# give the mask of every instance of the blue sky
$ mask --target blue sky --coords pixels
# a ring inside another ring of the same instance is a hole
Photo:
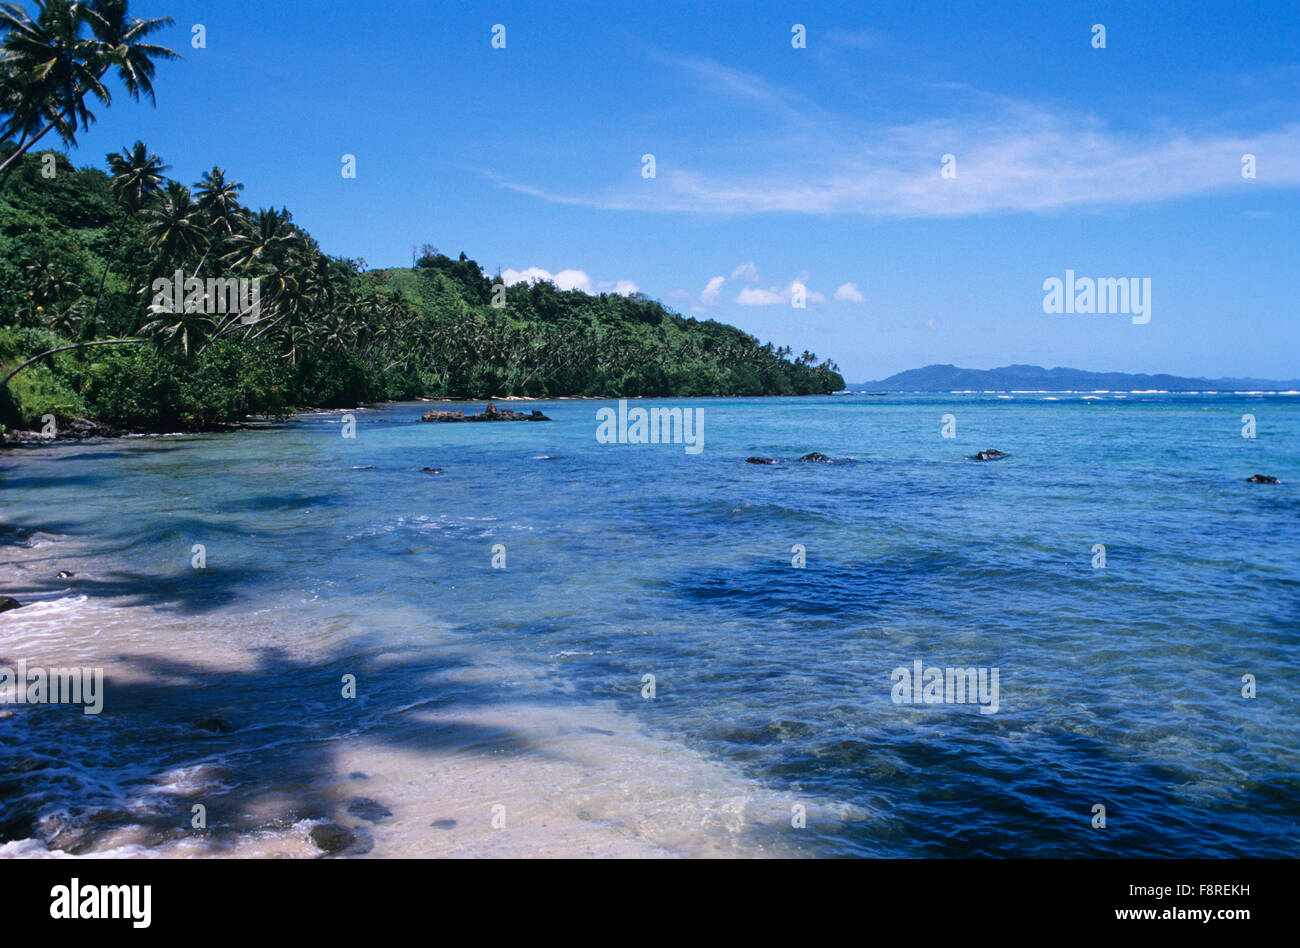
[[[543,270],[565,285],[646,293],[684,314],[732,322],[763,339],[832,357],[855,382],[938,361],[980,368],[1018,362],[1101,370],[1295,378],[1300,367],[1300,5],[1293,1],[1241,3],[1149,2],[598,3],[445,3],[343,0],[134,0],[135,15],[175,17],[163,40],[185,58],[159,68],[157,109],[118,97],[71,154],[82,165],[141,138],[187,183],[216,163],[244,185],[252,206],[286,205],[328,252],[383,266],[410,265],[412,246],[427,243],[518,279]],[[1151,321],[1137,326],[1128,317],[1044,314],[1044,279],[1078,276],[1151,278]],[[807,287],[806,309],[787,302],[794,283]],[[191,48],[192,25],[207,27],[207,49]],[[1242,154],[1256,155],[1257,178],[1242,178]],[[806,26],[807,48],[791,47],[793,24]],[[493,25],[506,26],[506,49],[491,48]],[[356,179],[341,175],[343,154],[356,155]],[[956,178],[940,175],[945,153],[956,157]],[[1092,26],[1106,27],[1106,49],[1094,49]],[[655,155],[656,178],[642,177],[644,154]]]

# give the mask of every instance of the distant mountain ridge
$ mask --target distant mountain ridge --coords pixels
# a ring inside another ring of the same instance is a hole
[[[1285,391],[1300,390],[1300,380],[1281,381],[1250,378],[1224,378],[1214,379],[1182,377],[1166,374],[1142,374],[1093,372],[1068,368],[1046,368],[1030,365],[1011,365],[987,370],[965,369],[949,364],[936,364],[904,371],[884,379],[848,386],[880,391],[944,392],[964,390],[985,391],[1092,391],[1096,390],[1127,391],[1158,390],[1172,392],[1235,391]]]

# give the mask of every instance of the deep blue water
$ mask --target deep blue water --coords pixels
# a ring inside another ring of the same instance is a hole
[[[338,414],[307,416],[259,431],[54,447],[0,455],[0,519],[17,539],[34,530],[80,544],[81,595],[154,608],[191,636],[221,650],[278,647],[258,676],[230,672],[219,687],[238,690],[247,717],[288,726],[300,678],[325,677],[392,652],[411,656],[386,678],[387,701],[421,692],[430,629],[467,665],[528,670],[511,682],[542,703],[612,704],[656,737],[696,749],[820,814],[794,836],[779,822],[752,830],[757,841],[784,833],[805,853],[877,856],[1265,856],[1300,852],[1300,723],[1296,673],[1300,582],[1300,398],[1283,395],[955,395],[650,401],[704,412],[704,451],[692,457],[679,445],[603,445],[595,442],[597,401],[541,402],[550,424],[420,425],[421,404],[358,413],[356,439],[343,439]],[[1000,707],[896,704],[891,697],[893,668],[925,665],[998,668]],[[498,699],[497,686],[454,691],[443,698],[483,707]],[[332,655],[319,666],[291,657],[307,641]],[[153,749],[157,766],[183,764],[190,749]],[[346,725],[326,712],[314,713],[314,738]],[[997,463],[966,459],[983,447],[1010,452]],[[206,545],[207,570],[190,569],[192,544]],[[836,457],[833,465],[794,462],[810,450]],[[1244,413],[1257,416],[1257,438],[1241,437]],[[957,438],[940,437],[944,414],[956,416]],[[493,544],[506,546],[506,569],[492,569]],[[1279,476],[1281,485],[1246,484],[1254,472]],[[1242,697],[1242,675],[1256,676],[1258,697]],[[1094,804],[1106,806],[1107,827],[1090,826]],[[656,699],[641,697],[643,675],[655,675]],[[778,466],[743,463],[750,454],[784,459]],[[1093,545],[1106,546],[1106,568],[1093,568]],[[792,567],[793,545],[806,548],[806,567]]]

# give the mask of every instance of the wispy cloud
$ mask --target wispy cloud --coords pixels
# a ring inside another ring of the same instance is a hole
[[[1059,110],[955,86],[951,88],[952,115],[876,128],[853,116],[834,113],[759,76],[706,60],[664,58],[708,90],[768,119],[761,129],[738,119],[726,132],[736,158],[728,167],[678,166],[661,160],[657,179],[578,193],[497,178],[507,188],[548,201],[613,210],[680,213],[854,215],[872,218],[942,218],[1013,212],[1050,213],[1068,209],[1132,205],[1204,195],[1231,189],[1300,186],[1300,121],[1246,135],[1211,130],[1171,131],[1163,127],[1144,132],[1117,129],[1090,113]],[[1242,155],[1255,154],[1259,177],[1250,181],[1241,177]],[[942,177],[939,164],[946,153],[956,157],[956,177]]]

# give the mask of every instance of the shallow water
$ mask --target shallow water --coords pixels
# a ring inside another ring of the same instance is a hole
[[[0,591],[32,605],[0,616],[0,663],[102,665],[108,680],[103,714],[50,706],[12,706],[0,734],[0,853],[316,855],[307,830],[326,819],[355,830],[354,854],[865,855],[1293,855],[1300,849],[1295,656],[1300,599],[1300,399],[1281,395],[973,394],[642,402],[703,410],[705,450],[692,456],[680,445],[596,444],[598,401],[540,402],[551,424],[420,425],[421,404],[358,413],[355,439],[332,413],[232,434],[133,439],[0,453]],[[997,713],[968,704],[895,704],[891,671],[924,664],[999,669]],[[996,463],[965,459],[988,446],[1011,453]],[[837,457],[835,464],[794,463],[810,450]],[[1241,437],[1243,413],[1258,417],[1257,438]],[[1276,487],[1243,482],[1253,472],[1281,477]],[[207,830],[190,825],[193,805],[207,807]],[[940,437],[944,414],[956,416],[957,438]],[[1245,673],[1257,677],[1258,698],[1241,696]],[[1106,806],[1107,827],[1092,828],[1094,804]],[[750,454],[785,459],[780,465],[744,464]],[[506,569],[493,569],[494,544],[505,545]],[[357,677],[357,698],[341,696],[347,674]],[[205,547],[206,568],[192,568],[194,544]],[[1092,568],[1097,543],[1106,545],[1106,568]],[[806,567],[792,567],[794,545],[806,548]],[[795,806],[807,808],[806,827],[791,826]]]

